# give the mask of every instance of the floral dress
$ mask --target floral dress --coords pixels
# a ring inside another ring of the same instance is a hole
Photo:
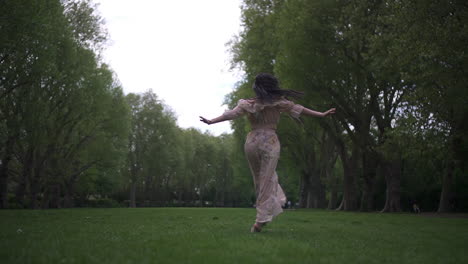
[[[280,144],[276,132],[276,128],[282,112],[286,112],[294,118],[298,118],[304,107],[286,99],[282,98],[270,103],[262,103],[255,99],[240,100],[234,109],[226,111],[223,115],[226,119],[232,120],[246,114],[253,130],[247,136],[244,148],[245,152],[253,178],[256,192],[256,210],[257,208],[256,222],[261,223],[269,222],[276,216],[281,213],[286,200],[285,194],[278,182],[278,177],[276,173],[276,168],[280,153]]]

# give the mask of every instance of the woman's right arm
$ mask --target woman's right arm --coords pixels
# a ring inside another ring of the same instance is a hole
[[[201,116],[200,117],[200,121],[201,121],[209,125],[225,121],[230,120],[232,119],[230,119],[223,114],[223,115],[220,116],[212,119],[207,119]]]
[[[239,103],[236,107],[231,110],[228,110],[222,114],[222,115],[212,119],[207,119],[201,116],[200,117],[200,121],[205,123],[209,125],[225,121],[235,119],[241,116],[245,113],[245,111],[241,106]]]

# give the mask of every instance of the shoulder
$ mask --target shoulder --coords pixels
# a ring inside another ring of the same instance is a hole
[[[287,99],[283,98],[281,100],[277,101],[277,106],[281,112],[285,112],[289,113],[292,117],[298,118],[304,108],[303,106]]]
[[[251,98],[247,99],[241,99],[238,101],[238,105],[244,104],[242,105],[249,104],[253,104],[255,103],[255,99],[254,98]]]
[[[240,99],[238,102],[237,106],[248,112],[252,112],[251,113],[255,112],[255,99]]]
[[[245,107],[243,106],[248,107],[252,107],[256,104],[256,100],[252,98],[250,99],[240,99],[238,102],[238,106]]]
[[[290,108],[294,106],[295,104],[294,102],[284,98],[283,98],[279,99],[279,100],[275,102],[275,105],[281,108]]]

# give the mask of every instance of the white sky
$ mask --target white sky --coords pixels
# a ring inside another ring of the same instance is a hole
[[[240,74],[229,70],[229,57],[228,48],[225,44],[240,32],[240,0],[94,0],[98,5],[99,12],[105,20],[110,36],[110,44],[104,52],[104,59],[117,74],[125,93],[142,93],[151,88],[177,115],[179,126],[184,128],[193,127],[198,128],[202,131],[208,130],[215,135],[231,131],[229,121],[209,126],[200,122],[198,116],[213,118],[223,113],[228,108],[222,105],[224,96],[233,90],[235,82],[240,81]]]

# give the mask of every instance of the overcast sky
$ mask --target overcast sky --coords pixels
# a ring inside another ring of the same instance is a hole
[[[203,131],[208,130],[215,135],[231,131],[229,122],[209,126],[200,122],[198,116],[202,115],[208,118],[213,118],[223,113],[227,108],[222,105],[224,96],[233,90],[235,82],[240,81],[240,74],[229,70],[229,57],[228,48],[225,44],[240,32],[240,0],[132,0],[93,0],[98,3],[99,12],[105,20],[110,36],[110,44],[104,53],[104,59],[117,74],[125,93],[142,93],[151,88],[162,100],[174,110],[177,115],[179,126],[184,128],[195,127]]]

